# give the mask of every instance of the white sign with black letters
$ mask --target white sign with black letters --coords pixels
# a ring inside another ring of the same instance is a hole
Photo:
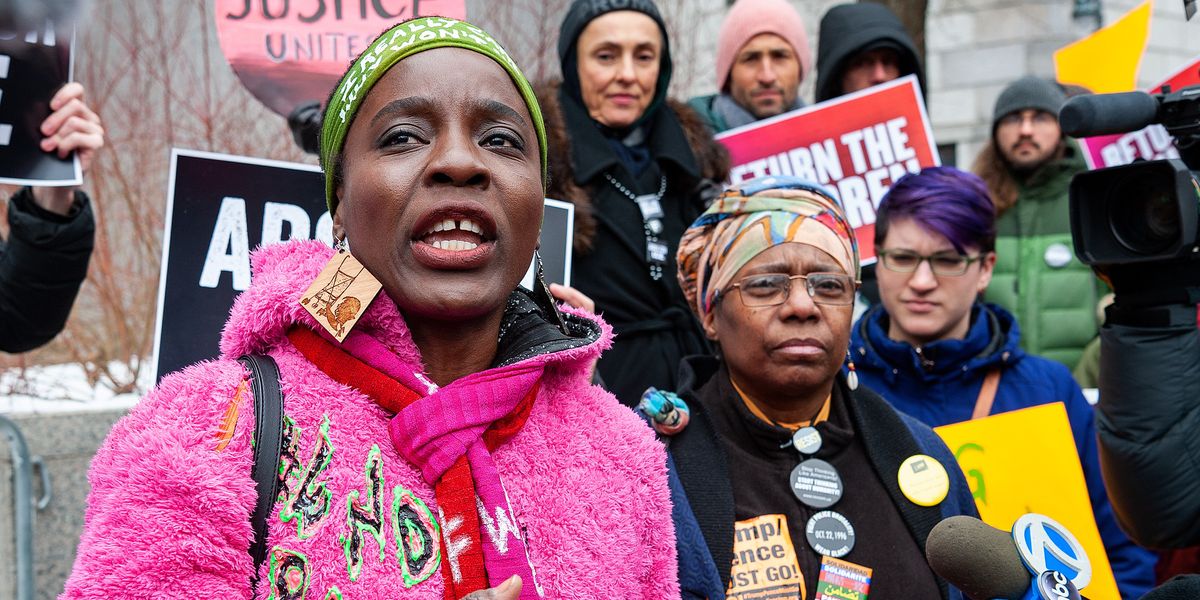
[[[72,78],[73,56],[73,32],[57,30],[48,22],[44,27],[29,32],[0,31],[0,183],[18,185],[56,186],[79,185],[82,181],[81,167],[75,154],[61,160],[56,154],[43,152],[39,146],[43,137],[40,131],[41,123],[51,114],[50,101],[58,90]]]

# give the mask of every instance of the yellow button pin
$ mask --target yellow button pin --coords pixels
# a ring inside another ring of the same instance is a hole
[[[901,464],[898,474],[898,483],[903,494],[912,502],[920,506],[931,507],[937,505],[945,499],[949,491],[949,478],[947,472],[941,463],[928,455],[918,454],[910,457]]]

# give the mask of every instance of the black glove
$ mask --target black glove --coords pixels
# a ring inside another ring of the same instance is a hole
[[[305,152],[311,154],[319,154],[319,141],[322,124],[322,109],[319,101],[309,101],[296,106],[288,116],[287,121],[295,143]]]

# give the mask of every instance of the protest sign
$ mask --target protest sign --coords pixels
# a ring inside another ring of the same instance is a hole
[[[1135,89],[1137,73],[1148,41],[1153,2],[1146,0],[1110,24],[1081,39],[1055,51],[1053,58],[1055,66],[1055,79],[1061,83],[1081,85],[1096,93],[1126,92]]]
[[[735,523],[734,554],[729,586],[725,597],[731,600],[767,600],[773,598],[806,598],[805,584],[792,541],[786,515],[780,514],[768,514]]]
[[[1155,124],[1133,132],[1080,139],[1079,142],[1089,169],[1096,169],[1128,164],[1138,159],[1151,160],[1170,158],[1179,158],[1179,154],[1170,135],[1162,125]],[[1173,91],[1178,91],[1182,88],[1200,84],[1200,57],[1198,57],[1150,89],[1148,93],[1162,93],[1164,87],[1168,86]]]
[[[292,239],[316,239],[332,245],[332,219],[327,211],[323,175],[317,166],[188,150],[174,149],[171,158],[155,334],[156,377],[219,354],[219,336],[235,297],[251,284],[251,249]],[[540,245],[547,282],[569,284],[574,211],[572,205],[547,199]],[[525,279],[532,286],[532,266]]]
[[[466,17],[465,0],[216,0],[214,14],[219,40],[223,53],[245,87],[257,98],[276,113],[286,116],[299,104],[313,100],[324,102],[351,61],[363,51],[376,36],[396,23],[418,16],[433,15],[461,19]]]
[[[1057,402],[940,427],[935,429],[955,455],[966,478],[983,521],[1002,530],[1010,530],[1018,518],[1027,513],[1039,513],[1050,517],[1066,527],[1084,547],[1092,567],[1091,582],[1084,591],[1089,598],[1116,600],[1120,598],[1107,556],[1095,522],[1086,484],[1064,405]]]
[[[75,153],[63,160],[57,154],[43,152],[39,145],[44,136],[40,132],[41,123],[51,114],[50,101],[58,90],[72,78],[73,32],[59,31],[50,23],[41,29],[25,32],[0,32],[0,183],[19,185],[55,186],[78,185],[83,181],[81,167]]]
[[[736,184],[752,178],[770,175],[792,175],[823,184],[839,199],[855,232],[864,265],[875,261],[873,241],[876,207],[893,182],[908,173],[940,163],[916,76],[906,77],[826,102],[787,113],[717,135],[716,139],[728,148],[731,158],[730,184]]]

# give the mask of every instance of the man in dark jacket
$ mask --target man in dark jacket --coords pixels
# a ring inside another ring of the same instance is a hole
[[[817,64],[816,102],[822,102],[912,74],[916,74],[923,93],[926,88],[924,70],[914,42],[896,15],[884,5],[867,2],[837,5],[830,9],[820,21]],[[875,264],[863,267],[861,295],[871,305],[878,304],[879,298]]]
[[[8,208],[9,234],[6,243],[0,246],[0,350],[13,353],[29,351],[50,341],[62,330],[86,273],[93,245],[94,221],[88,196],[74,187],[24,187],[10,197]],[[47,137],[41,141],[42,151],[57,153],[61,158],[77,151],[84,171],[88,168],[98,149],[103,146],[104,133],[99,116],[84,103],[82,85],[69,83],[56,93],[50,103],[53,113],[42,123],[41,130]]]
[[[911,74],[917,75],[923,91],[926,87],[923,67],[914,42],[895,14],[885,6],[873,3],[855,3],[834,6],[822,18],[819,30],[817,66],[816,102],[822,102]]]
[[[720,29],[717,42],[716,73],[718,93],[689,100],[688,105],[706,119],[713,131],[718,133],[803,107],[804,103],[799,97],[799,86],[812,69],[812,58],[803,21],[797,11],[785,0],[738,0],[730,9]]]

